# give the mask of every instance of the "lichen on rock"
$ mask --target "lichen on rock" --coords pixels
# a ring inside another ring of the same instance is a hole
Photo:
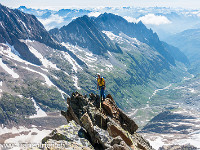
[[[68,108],[66,112],[61,110],[61,114],[66,118],[69,123],[53,131],[51,135],[43,139],[43,143],[46,142],[58,140],[58,141],[63,140],[67,146],[72,146],[76,145],[80,148],[87,147],[91,149],[124,150],[138,149],[149,150],[153,149],[147,141],[135,131],[139,128],[138,127],[135,122],[124,113],[116,104],[114,100],[111,95],[108,95],[106,99],[104,100],[100,106],[100,100],[99,96],[92,93],[89,96],[89,98],[80,94],[78,92],[74,92],[71,97],[67,99]]]

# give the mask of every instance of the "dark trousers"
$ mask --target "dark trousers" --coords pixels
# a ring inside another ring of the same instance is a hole
[[[105,99],[105,95],[104,90],[105,92],[104,87],[105,86],[99,86],[100,94],[101,99],[103,96],[103,101]]]

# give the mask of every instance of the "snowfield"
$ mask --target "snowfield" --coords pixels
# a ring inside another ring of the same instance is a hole
[[[36,65],[31,63],[25,60],[24,60],[14,53],[13,52],[11,48],[6,44],[2,43],[0,43],[0,54],[2,54],[4,56],[9,58],[10,59],[14,60],[18,62],[25,63],[23,64],[27,65],[38,66]]]
[[[63,55],[66,60],[73,66],[73,70],[74,70],[76,74],[79,68],[80,69],[82,70],[82,68],[71,56],[67,53],[65,52],[62,52]]]
[[[124,42],[128,43],[134,47],[136,46],[133,44],[139,45],[142,43],[135,38],[132,38],[121,32],[120,31],[119,36],[114,34],[110,31],[101,31],[108,36],[112,41],[114,40],[118,42],[119,43],[123,43]]]
[[[16,144],[23,143],[37,143],[37,144],[41,143],[42,139],[48,135],[53,131],[51,130],[45,130],[47,129],[40,130],[35,127],[31,128],[28,128],[21,126],[17,128],[15,127],[14,127],[10,129],[9,129],[5,127],[0,127],[0,136],[4,135],[5,134],[16,134],[18,135],[12,138],[7,139],[4,143],[12,143]],[[18,147],[14,147],[15,150],[19,148]],[[24,133],[27,132],[27,134]]]
[[[64,46],[72,52],[77,55],[77,57],[87,64],[89,63],[93,63],[97,61],[97,57],[94,55],[96,54],[94,54],[86,48],[82,48],[78,46],[75,46],[71,44],[67,43],[62,43],[63,47]]]
[[[9,74],[14,78],[19,78],[19,75],[12,70],[14,69],[10,69],[7,65],[3,63],[2,58],[0,58],[0,66]]]
[[[44,111],[39,107],[33,97],[32,100],[32,101],[34,104],[35,109],[37,113],[32,116],[28,117],[31,118],[33,118],[46,117],[47,115],[45,111]]]
[[[153,134],[142,134],[149,142],[152,147],[157,150],[164,145],[185,145],[189,144],[194,146],[198,148],[199,150],[200,148],[200,142],[199,144],[200,138],[200,133],[195,133],[191,135],[190,133],[190,135],[178,134],[155,134],[151,133]]]
[[[82,90],[81,89],[78,85],[78,77],[77,76],[73,76],[74,85],[78,90]]]
[[[46,59],[46,58],[43,57],[41,53],[40,53],[35,49],[31,46],[29,46],[29,50],[38,58],[39,58],[45,68],[52,68],[56,70],[61,70],[55,66],[57,65],[55,64],[54,64]]]
[[[49,87],[54,86],[55,86],[57,90],[61,93],[62,98],[64,99],[64,95],[65,93],[68,97],[68,94],[63,91],[56,86],[56,85],[52,83],[50,79],[49,80],[48,76],[40,72],[39,72],[27,67],[21,67],[27,70],[38,74],[42,76],[45,80],[45,82]]]
[[[150,143],[154,149],[158,150],[158,148],[163,146],[164,145],[185,145],[190,144],[200,149],[200,129],[199,131],[200,125],[200,118],[198,113],[188,110],[186,110],[182,109],[184,110],[175,111],[174,114],[185,115],[193,116],[195,118],[188,119],[184,119],[184,118],[178,121],[175,118],[174,122],[172,119],[170,122],[162,122],[163,125],[171,126],[173,129],[170,129],[169,133],[159,133],[155,132],[141,133]],[[184,132],[178,129],[180,128],[184,128],[185,126]]]

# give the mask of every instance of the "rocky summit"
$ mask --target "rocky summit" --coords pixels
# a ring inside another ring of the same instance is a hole
[[[149,150],[153,149],[147,141],[140,135],[136,132],[138,128],[135,122],[124,113],[116,104],[111,95],[107,94],[106,100],[100,103],[100,97],[91,93],[88,98],[87,96],[83,96],[77,92],[76,93],[72,93],[71,97],[67,99],[68,108],[66,112],[61,110],[61,114],[67,119],[68,123],[67,125],[64,125],[52,131],[52,133],[48,136],[43,139],[42,142],[52,146],[52,149],[56,149],[53,146],[59,145],[67,149],[69,148],[80,149],[95,149],[102,150],[100,149],[117,150],[129,150],[133,149],[135,150],[140,149],[145,150]]]

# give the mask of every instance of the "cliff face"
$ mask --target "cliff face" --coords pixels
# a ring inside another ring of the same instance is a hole
[[[106,99],[100,104],[100,99],[98,95],[90,94],[88,98],[76,92],[77,93],[72,93],[72,97],[67,99],[68,106],[68,110],[65,112],[61,110],[61,114],[68,120],[68,124],[60,127],[56,129],[48,136],[43,139],[42,142],[50,144],[51,143],[62,143],[64,147],[68,148],[70,147],[83,149],[84,147],[88,149],[117,149],[115,150],[122,149],[136,149],[151,150],[152,148],[149,143],[138,134],[137,135],[136,131],[138,127],[132,119],[131,119],[120,109],[117,106],[111,95],[108,95]]]

